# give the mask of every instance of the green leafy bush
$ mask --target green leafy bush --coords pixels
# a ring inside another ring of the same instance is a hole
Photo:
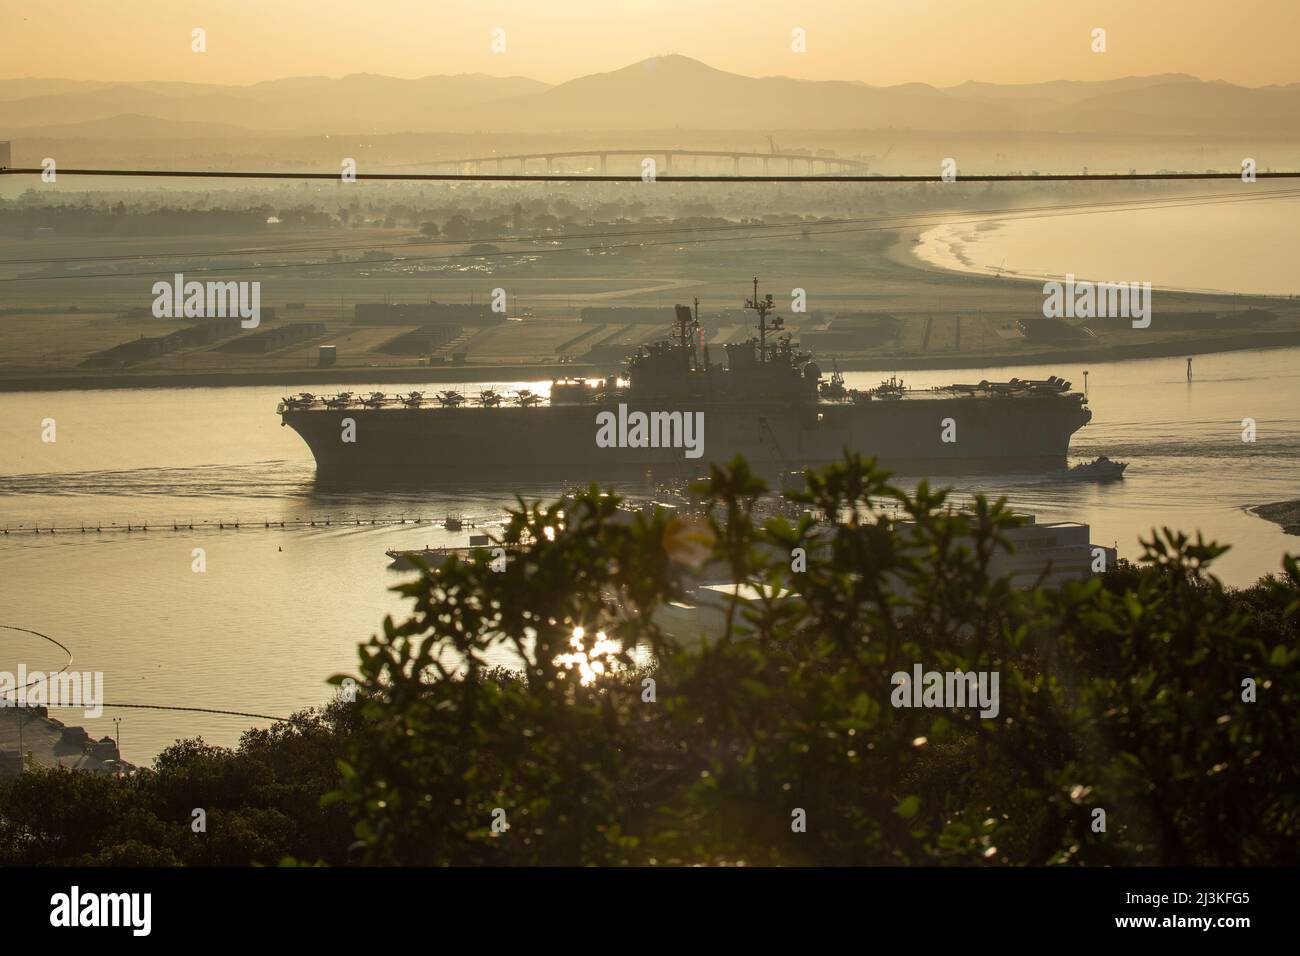
[[[613,864],[1294,865],[1300,856],[1298,797],[1300,566],[1288,557],[1281,573],[1245,590],[1226,590],[1209,571],[1224,548],[1167,531],[1152,532],[1141,561],[1065,587],[1016,590],[990,570],[1015,519],[999,501],[957,511],[926,484],[906,495],[869,462],[852,457],[806,476],[799,520],[761,516],[764,485],[741,461],[715,471],[699,490],[707,513],[696,519],[625,511],[594,487],[562,503],[518,505],[502,537],[512,552],[503,570],[489,559],[450,562],[400,585],[413,610],[360,647],[359,696],[245,735],[234,750],[184,740],[160,755],[152,769],[121,777],[43,770],[0,783],[0,864],[205,865],[311,863],[574,865]],[[920,664],[926,670],[998,673],[998,715],[984,720],[974,708],[895,708],[893,676]],[[754,599],[727,601],[720,635],[707,641],[665,632],[660,611],[687,595],[701,568],[751,586]],[[191,832],[192,808],[206,808],[207,833]]]
[[[246,730],[235,750],[211,746],[200,740],[180,740],[157,757],[153,768],[119,776],[64,770],[38,769],[0,783],[0,864],[38,866],[273,865],[288,857],[344,864],[348,859],[351,824],[340,808],[321,807],[321,796],[339,782],[335,763],[343,754],[358,717],[357,708],[338,700],[319,712],[306,711],[267,730]],[[206,812],[206,833],[192,831],[195,807]]]
[[[1019,591],[990,574],[990,561],[1016,520],[999,501],[956,512],[924,483],[911,496],[891,486],[871,462],[853,458],[807,476],[806,489],[789,495],[808,509],[799,523],[754,515],[765,487],[739,459],[700,487],[709,515],[695,523],[658,512],[620,521],[616,498],[591,490],[550,507],[520,503],[503,537],[514,552],[503,571],[486,559],[450,562],[400,587],[415,609],[361,647],[362,722],[329,803],[349,806],[364,860],[408,864],[1245,864],[1297,862],[1298,782],[1297,564],[1245,593],[1226,590],[1207,570],[1224,548],[1163,530],[1144,543],[1142,565],[1060,588]],[[693,566],[703,559],[724,564],[732,580],[753,585],[757,601],[731,600],[720,639],[680,644],[663,631],[656,614],[667,602],[684,601]],[[918,663],[928,670],[999,673],[1000,713],[983,720],[975,710],[892,707],[892,676]],[[516,673],[491,665],[505,649],[521,664]],[[578,679],[583,661],[607,665],[589,681]],[[653,669],[632,652],[639,645],[653,651]]]

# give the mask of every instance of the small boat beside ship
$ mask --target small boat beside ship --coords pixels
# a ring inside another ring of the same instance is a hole
[[[388,549],[384,552],[391,562],[389,568],[399,570],[414,570],[417,566],[415,558],[431,568],[437,568],[459,549],[437,548],[426,547],[419,549]]]
[[[1058,475],[1061,479],[1079,481],[1107,481],[1121,479],[1129,463],[1114,461],[1103,455],[1090,462],[1077,464]]]
[[[446,546],[411,549],[389,548],[384,552],[390,560],[390,568],[396,570],[414,570],[417,566],[414,559],[418,559],[429,567],[435,569],[452,557],[457,556],[464,560],[472,558],[475,553],[493,547],[492,539],[486,534],[472,534],[469,538],[469,546]]]

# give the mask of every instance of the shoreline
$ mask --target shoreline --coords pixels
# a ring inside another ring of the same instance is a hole
[[[1218,328],[1188,329],[1181,335],[1160,334],[1155,341],[1117,341],[1118,335],[1072,345],[1045,343],[1035,346],[992,341],[974,350],[927,349],[912,342],[899,351],[876,351],[838,356],[831,350],[813,358],[824,367],[834,360],[842,371],[903,371],[1024,367],[1089,362],[1111,362],[1244,351],[1300,347],[1300,305],[1294,300],[1259,294],[1219,293],[1160,289],[1172,299],[1167,307],[1174,311],[1232,311],[1251,308],[1279,311],[1289,328],[1255,328],[1234,332]],[[480,363],[426,365],[370,365],[340,364],[322,368],[305,363],[297,368],[103,369],[12,367],[0,373],[0,393],[162,388],[276,387],[301,389],[324,385],[366,385],[464,383],[495,381],[542,381],[565,376],[598,377],[617,368],[614,363],[536,361],[537,352],[518,364],[488,356]],[[900,227],[874,249],[858,291],[878,300],[871,308],[914,319],[933,308],[936,314],[954,316],[977,314],[1010,318],[1041,310],[1041,283],[1035,278],[1006,272],[996,276],[974,269],[946,268],[918,255],[915,241],[935,224]]]
[[[942,265],[921,257],[914,247],[924,234],[943,227],[943,223],[900,227],[897,239],[885,252],[885,258],[895,265],[904,269],[947,278],[965,278],[975,281],[986,280],[1040,290],[1045,281],[1062,281],[1063,276],[1047,274],[1040,275],[1009,270],[995,271],[972,265],[964,268]],[[1156,292],[1195,299],[1243,301],[1278,304],[1294,304],[1284,293],[1240,292],[1202,288],[1188,288],[1162,285],[1152,287]],[[1102,281],[1079,275],[1077,281]]]
[[[922,257],[914,248],[914,240],[921,240],[924,235],[952,225],[952,223],[939,223],[904,227],[908,234],[908,240],[905,246],[901,243],[890,249],[890,257],[901,266],[909,263],[894,253],[901,252],[915,267],[931,273],[1010,281],[1036,286],[1063,279],[1063,274],[1039,273],[978,265],[963,255],[955,252],[948,257],[952,264],[944,264]],[[1264,301],[1289,301],[1285,292],[1238,291],[1205,287],[1195,287],[1176,285],[1157,285],[1153,283],[1153,288],[1164,294],[1194,297],[1252,299]],[[1076,273],[1076,281],[1100,282],[1105,279]],[[1001,229],[1006,223],[1001,220],[989,220],[988,225]]]
[[[78,725],[68,724],[50,716],[47,706],[19,706],[11,704],[0,707],[0,778],[15,778],[29,768],[62,769],[96,773],[115,773],[135,771],[135,766],[122,759],[116,741],[109,736],[97,740]]]
[[[363,385],[368,384],[465,382],[515,380],[535,381],[568,375],[595,376],[596,366],[578,363],[557,365],[486,365],[357,367],[337,366],[299,371],[275,370],[188,372],[70,374],[58,373],[44,376],[0,378],[0,393],[151,388],[212,388],[254,386],[291,386],[329,384]]]
[[[66,374],[24,377],[0,378],[0,393],[165,388],[210,388],[332,385],[472,383],[509,380],[541,381],[568,376],[599,377],[604,370],[588,363],[565,364],[364,367],[360,368],[336,367],[298,371],[256,371]],[[841,371],[952,370],[1035,366],[1059,363],[1136,361],[1144,359],[1300,347],[1300,330],[1254,332],[1195,340],[1116,346],[1053,349],[1034,352],[983,352],[964,355],[907,355],[834,359]],[[820,356],[814,359],[824,363],[830,357]]]
[[[1100,346],[1092,348],[1051,350],[1035,353],[980,353],[968,356],[946,358],[918,356],[907,356],[835,360],[842,371],[937,370],[983,368],[1023,367],[1070,362],[1110,362],[1243,351],[1259,351],[1300,346],[1300,329],[1295,331],[1248,333],[1216,339],[1180,342],[1163,342],[1121,347]]]
[[[1249,513],[1278,525],[1285,534],[1300,536],[1300,499],[1251,506],[1245,509]]]

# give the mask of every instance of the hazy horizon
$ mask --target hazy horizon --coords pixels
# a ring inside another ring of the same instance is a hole
[[[1203,83],[1255,89],[1283,88],[1300,86],[1300,70],[1295,79],[1254,84],[1186,70],[1149,71],[1114,75],[1076,76],[1047,75],[1017,80],[995,80],[973,75],[955,82],[936,83],[919,76],[894,82],[876,83],[849,77],[812,77],[783,72],[757,72],[740,69],[725,69],[705,59],[675,51],[649,54],[609,68],[583,72],[548,81],[536,76],[515,72],[483,69],[454,72],[431,72],[402,74],[392,71],[355,70],[345,69],[329,72],[283,74],[246,81],[195,80],[139,76],[102,78],[80,77],[67,74],[35,73],[16,75],[0,75],[0,83],[35,82],[98,85],[129,85],[170,84],[235,88],[247,88],[307,80],[339,81],[354,78],[378,78],[412,82],[431,79],[486,78],[505,80],[527,80],[551,88],[584,78],[612,74],[621,70],[671,58],[690,60],[716,71],[753,79],[783,79],[811,82],[847,82],[884,90],[902,87],[926,86],[943,91],[970,85],[1004,87],[1028,87],[1059,84],[1076,84],[1150,80],[1168,77],[1181,77]]]
[[[759,7],[733,0],[703,6],[678,0],[630,0],[616,7],[600,0],[570,0],[529,8],[499,0],[486,0],[472,8],[430,7],[419,0],[375,0],[362,15],[289,0],[270,5],[235,0],[220,7],[186,0],[160,8],[143,0],[124,0],[111,6],[74,0],[32,17],[11,16],[5,26],[9,78],[47,77],[99,81],[104,77],[131,77],[112,82],[179,81],[244,85],[282,78],[367,73],[406,78],[468,74],[527,77],[554,84],[674,52],[741,75],[853,81],[884,87],[918,82],[944,87],[969,81],[1005,84],[1092,80],[1179,73],[1253,87],[1296,83],[1293,28],[1300,24],[1300,8],[1287,0],[1260,0],[1246,17],[1225,18],[1217,4],[1155,0],[1136,6],[1121,0],[1100,0],[1077,10],[1025,0],[955,7],[940,0],[891,0],[866,7],[851,0],[829,0],[814,7],[785,1]],[[191,30],[205,29],[208,49],[200,56],[191,52]],[[1099,27],[1108,33],[1105,54],[1093,53],[1090,34]],[[805,52],[791,49],[794,29],[806,30]],[[492,50],[492,32],[505,30],[505,50]]]

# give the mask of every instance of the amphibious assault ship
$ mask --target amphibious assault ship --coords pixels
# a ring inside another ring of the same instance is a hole
[[[846,450],[877,458],[884,465],[907,475],[987,470],[1048,470],[1065,467],[1071,436],[1092,417],[1083,397],[1061,378],[910,388],[893,376],[872,390],[847,389],[838,371],[827,381],[811,355],[796,350],[769,294],[760,298],[757,278],[745,308],[755,313],[757,338],[724,346],[725,362],[714,362],[700,332],[698,306],[677,306],[672,338],[640,349],[626,364],[626,375],[593,381],[566,379],[553,381],[549,397],[523,391],[510,398],[488,389],[475,398],[456,392],[361,397],[302,395],[284,399],[278,409],[283,424],[295,429],[310,447],[321,475],[416,474],[428,479],[490,473],[506,479],[526,470],[582,480],[606,474],[685,471],[700,474],[740,453],[757,469],[789,471],[842,458]]]

